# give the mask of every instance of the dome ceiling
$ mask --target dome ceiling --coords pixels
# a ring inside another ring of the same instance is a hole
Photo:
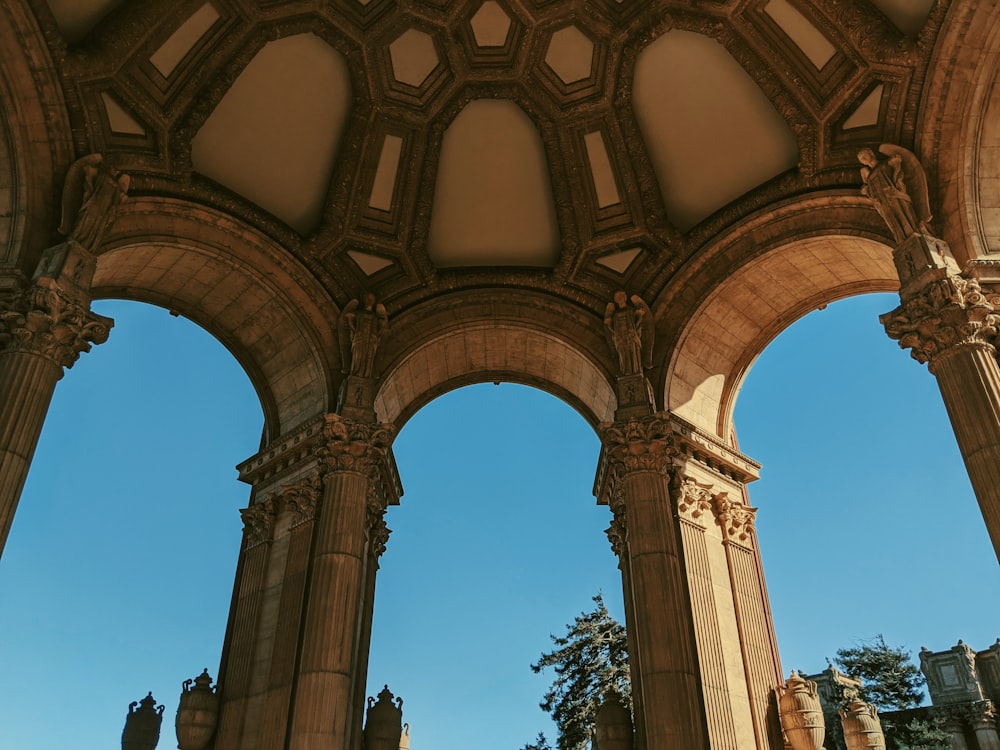
[[[441,288],[497,282],[546,289],[596,307],[620,286],[655,300],[676,270],[729,226],[767,204],[812,190],[857,190],[857,146],[887,140],[912,143],[915,112],[935,22],[931,0],[815,4],[808,0],[726,0],[639,2],[635,0],[224,0],[170,2],[52,0],[36,7],[61,69],[78,151],[99,151],[132,178],[132,194],[192,201],[238,218],[286,248],[326,286],[339,305],[370,288],[393,310],[415,304]]]

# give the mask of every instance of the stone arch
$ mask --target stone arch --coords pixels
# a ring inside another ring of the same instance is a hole
[[[743,380],[754,360],[779,333],[805,314],[828,303],[861,293],[898,290],[898,281],[889,246],[861,236],[825,235],[799,238],[778,245],[739,268],[707,296],[682,331],[667,369],[664,407],[698,427],[727,441],[732,433],[732,412]]]
[[[395,423],[399,428],[420,408],[445,392],[473,383],[503,380],[533,386],[557,396],[578,410],[592,426],[612,420],[617,401],[606,372],[578,347],[547,330],[518,321],[495,319],[472,322],[441,332],[427,339],[393,363],[386,371],[375,399],[375,410],[380,421]]]
[[[0,9],[0,71],[0,196],[9,191],[0,203],[0,245],[0,267],[14,267],[25,273],[32,272],[42,250],[49,245],[54,229],[58,224],[58,196],[62,187],[63,171],[73,159],[72,138],[61,86],[36,21],[21,3],[4,3]],[[25,39],[34,39],[36,44],[25,44]]]
[[[951,23],[945,23],[928,68],[935,72],[923,93],[916,149],[930,175],[932,183],[932,209],[936,209],[935,223],[960,263],[1000,251],[1000,123],[1000,30],[1000,6],[990,3],[950,8]]]
[[[332,408],[336,388],[332,321],[336,319],[337,309],[314,280],[272,242],[242,224],[204,208],[171,199],[140,198],[126,203],[98,260],[93,286],[93,297],[116,297],[152,303],[185,315],[217,337],[245,368],[260,398],[265,416],[265,442]]]

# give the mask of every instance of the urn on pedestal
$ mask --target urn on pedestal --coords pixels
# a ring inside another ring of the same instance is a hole
[[[885,750],[886,745],[883,731],[876,707],[853,698],[845,708],[840,709],[839,713],[848,750]]]
[[[122,734],[122,750],[154,750],[158,742],[164,705],[157,706],[151,692],[139,702],[132,702],[129,706],[129,711]]]
[[[781,727],[788,744],[795,750],[822,750],[825,737],[825,723],[816,683],[805,679],[793,670],[785,685],[777,688],[778,705]]]
[[[215,732],[219,710],[219,698],[215,690],[211,685],[212,679],[206,669],[197,678],[185,680],[182,685],[182,690],[175,722],[175,728],[179,750],[205,750],[209,745]]]
[[[366,722],[364,732],[365,750],[399,750],[402,739],[402,698],[395,698],[386,684],[377,699],[369,696]]]

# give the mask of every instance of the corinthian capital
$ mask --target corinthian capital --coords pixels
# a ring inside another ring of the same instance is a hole
[[[651,416],[610,423],[603,423],[598,428],[605,450],[607,459],[613,472],[655,471],[665,473],[670,471],[677,449],[671,426],[667,420],[657,416]]]
[[[388,460],[388,452],[394,437],[394,428],[388,424],[377,425],[347,419],[335,414],[328,414],[323,429],[323,441],[316,451],[324,473],[343,471],[362,473],[372,477],[379,473],[386,465]]]
[[[724,540],[749,548],[754,546],[754,536],[755,518],[757,509],[746,505],[741,502],[730,499],[724,492],[713,498],[714,508],[723,533]]]
[[[73,301],[53,285],[36,284],[14,295],[8,303],[0,302],[0,351],[23,351],[41,355],[51,360],[61,367],[71,368],[81,353],[90,351],[92,345],[106,342],[114,320],[93,313],[84,305]]]
[[[674,489],[675,501],[680,518],[702,528],[706,528],[708,520],[714,518],[713,502],[716,496],[711,485],[702,484],[689,477],[678,481]]]
[[[313,476],[296,483],[282,487],[280,495],[285,507],[295,513],[297,523],[303,523],[315,519],[318,512],[321,495],[321,484],[317,476]]]
[[[272,494],[260,502],[239,511],[244,524],[244,547],[250,548],[271,540],[275,520],[278,514],[278,501],[276,496]]]
[[[1000,326],[1000,317],[997,313],[1000,297],[988,298],[983,292],[977,279],[953,274],[932,280],[917,292],[909,295],[898,308],[879,317],[888,335],[899,342],[901,348],[911,348],[911,356],[920,363],[928,362],[933,372],[934,360],[943,353],[967,346],[993,346]]]

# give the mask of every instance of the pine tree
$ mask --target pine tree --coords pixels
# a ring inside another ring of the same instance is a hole
[[[926,681],[918,668],[910,660],[910,653],[901,648],[891,647],[885,643],[883,636],[879,634],[869,641],[863,641],[856,647],[838,650],[833,663],[845,673],[862,681],[860,700],[874,705],[880,710],[898,710],[918,707],[923,699],[921,688]]]
[[[606,692],[617,691],[626,707],[631,710],[631,688],[628,659],[626,629],[608,613],[602,597],[599,593],[593,600],[597,606],[593,611],[581,613],[568,628],[565,636],[549,635],[557,649],[543,654],[531,668],[536,674],[551,667],[557,676],[539,706],[550,714],[559,729],[558,750],[584,750],[589,743],[595,716]],[[524,750],[543,749],[544,737],[540,734],[535,746],[528,745]]]

